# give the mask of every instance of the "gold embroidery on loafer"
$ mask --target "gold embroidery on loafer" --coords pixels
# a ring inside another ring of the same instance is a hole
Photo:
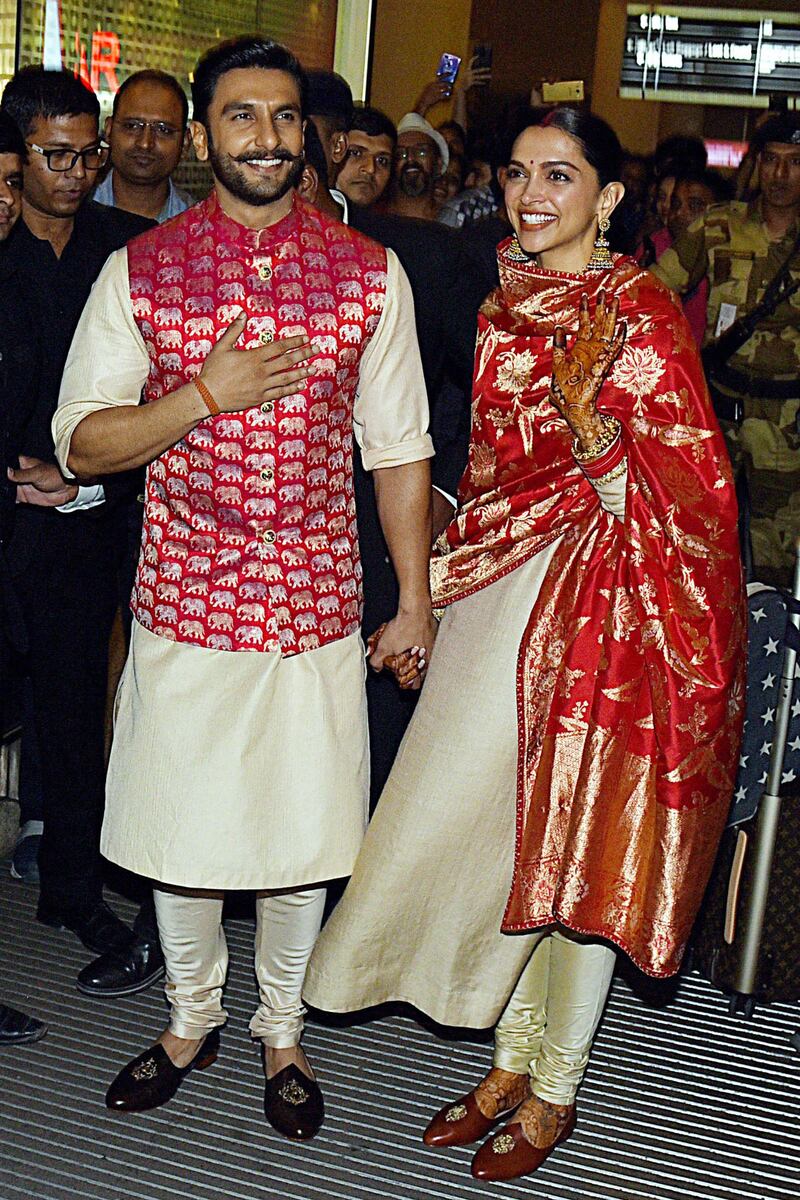
[[[158,1070],[157,1064],[155,1059],[151,1057],[143,1062],[131,1072],[132,1078],[138,1082],[155,1078]]]
[[[294,1080],[288,1080],[279,1090],[278,1095],[287,1103],[294,1106],[298,1106],[309,1099],[309,1093],[298,1083]]]
[[[445,1114],[445,1121],[451,1123],[459,1121],[466,1117],[468,1114],[468,1110],[464,1104],[456,1104],[449,1108]]]
[[[492,1142],[492,1151],[497,1154],[506,1154],[512,1151],[515,1147],[515,1141],[514,1136],[508,1133],[504,1133],[495,1137]]]

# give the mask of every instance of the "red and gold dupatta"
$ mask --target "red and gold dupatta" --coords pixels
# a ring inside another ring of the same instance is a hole
[[[483,305],[479,323],[469,464],[459,488],[459,512],[441,541],[432,569],[435,604],[444,606],[488,585],[558,539],[547,577],[532,608],[517,663],[518,729],[517,830],[512,888],[502,926],[506,933],[534,929],[554,922],[619,944],[642,970],[660,977],[677,971],[711,868],[732,795],[744,702],[745,624],[735,496],[726,450],[711,409],[695,346],[679,305],[668,290],[629,259],[619,259],[608,272],[568,277],[512,260],[506,242],[499,251],[501,285]],[[595,489],[572,458],[569,428],[548,399],[555,325],[575,335],[580,295],[588,292],[592,308],[600,287],[618,299],[629,337],[600,394],[599,407],[621,421],[628,465],[625,518],[622,522],[601,508]]]

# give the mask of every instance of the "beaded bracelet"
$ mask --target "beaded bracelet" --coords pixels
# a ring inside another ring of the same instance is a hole
[[[220,410],[211,392],[202,380],[197,376],[193,382],[199,393],[201,398],[212,416],[220,415]]]
[[[621,426],[618,420],[614,417],[604,413],[599,413],[600,419],[603,425],[603,431],[595,440],[589,451],[582,451],[577,437],[573,442],[573,455],[579,464],[590,463],[599,458],[608,451],[620,435]]]

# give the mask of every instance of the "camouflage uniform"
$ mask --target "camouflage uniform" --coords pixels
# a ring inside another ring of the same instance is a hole
[[[739,400],[743,418],[740,425],[721,421],[735,469],[747,473],[752,509],[751,533],[757,577],[784,585],[791,582],[795,538],[800,536],[800,435],[797,428],[797,413],[800,406],[800,290],[760,322],[752,336],[728,361],[729,377],[716,386],[719,393]],[[705,342],[714,341],[721,304],[735,305],[737,318],[753,309],[790,252],[799,230],[796,223],[779,242],[768,239],[757,200],[711,206],[661,258],[652,272],[678,293],[688,292],[706,275],[710,284]],[[792,279],[800,278],[800,252],[791,264]]]

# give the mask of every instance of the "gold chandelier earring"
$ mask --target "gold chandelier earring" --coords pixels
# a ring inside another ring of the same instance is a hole
[[[515,232],[507,249],[507,255],[510,260],[517,263],[527,263],[531,261],[531,257],[524,252],[518,240],[517,234]]]
[[[599,219],[598,230],[592,253],[585,269],[592,271],[601,271],[606,270],[613,266],[613,259],[609,249],[609,243],[605,235],[611,226],[608,218],[603,217]]]

